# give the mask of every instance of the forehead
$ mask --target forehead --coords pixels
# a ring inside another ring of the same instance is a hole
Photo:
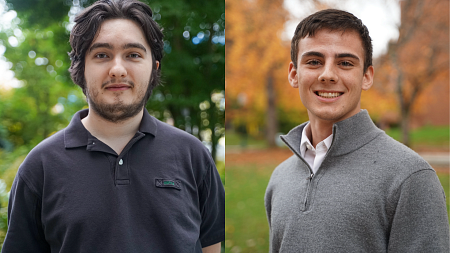
[[[139,43],[143,45],[149,52],[150,48],[144,34],[141,28],[133,21],[126,19],[109,19],[111,20],[106,20],[102,23],[96,36],[91,44],[98,43],[108,43],[114,46],[115,45],[119,46],[124,44],[131,43]]]
[[[323,29],[316,32],[314,36],[308,36],[299,40],[298,46],[298,50],[299,60],[303,53],[311,51],[319,52],[325,55],[329,54],[332,55],[344,53],[350,53],[358,56],[362,60],[364,60],[364,50],[363,46],[362,41],[359,35],[356,31],[330,31],[326,29]]]

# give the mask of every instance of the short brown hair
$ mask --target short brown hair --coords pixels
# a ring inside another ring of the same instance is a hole
[[[297,68],[298,46],[300,40],[308,36],[314,36],[319,30],[328,29],[331,31],[340,31],[344,32],[349,30],[356,31],[360,36],[364,51],[364,74],[368,67],[372,65],[372,50],[373,52],[372,44],[368,29],[362,22],[362,21],[349,12],[333,9],[327,9],[325,10],[319,11],[305,18],[298,24],[291,42],[291,59],[295,68]]]
[[[156,22],[152,18],[152,11],[149,6],[136,0],[100,0],[87,8],[75,18],[75,25],[71,31],[70,42],[72,50],[69,54],[71,61],[71,65],[69,69],[73,82],[81,87],[86,96],[85,63],[85,54],[95,38],[101,25],[105,20],[114,19],[126,19],[134,21],[142,30],[151,50],[153,65],[151,72],[151,77],[147,93],[146,101],[148,101],[153,89],[160,83],[160,76],[161,62],[163,55],[163,35],[162,30]],[[160,63],[157,70],[156,61]]]

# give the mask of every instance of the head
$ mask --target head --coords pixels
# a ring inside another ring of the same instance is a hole
[[[360,102],[362,90],[367,90],[373,85],[372,47],[368,31],[361,21],[351,14],[343,11],[335,10],[324,10],[313,14],[301,21],[292,40],[291,55],[292,61],[289,65],[288,80],[293,88],[298,88],[301,100],[307,110],[311,125],[325,123],[330,134],[332,124],[350,117],[360,112]]]
[[[364,53],[364,73],[372,63],[372,51],[373,51],[371,39],[367,27],[363,24],[361,20],[356,17],[352,14],[345,11],[333,9],[328,9],[319,11],[311,15],[304,19],[298,24],[291,42],[291,59],[294,64],[294,67],[297,67],[298,49],[298,45],[300,40],[308,36],[313,37],[318,31],[323,30],[344,32],[353,31],[359,35],[362,42]]]
[[[147,102],[152,93],[152,91],[160,82],[161,61],[163,56],[163,37],[162,30],[156,22],[152,18],[152,11],[149,6],[136,0],[99,0],[79,14],[75,19],[75,25],[71,31],[70,42],[72,50],[69,54],[71,61],[71,65],[69,69],[71,77],[75,84],[79,85],[85,95],[87,90],[85,72],[86,55],[93,42],[96,38],[104,21],[115,19],[124,19],[132,21],[142,29],[145,39],[151,50],[152,63],[152,69],[147,70],[150,78],[145,97],[145,103]]]

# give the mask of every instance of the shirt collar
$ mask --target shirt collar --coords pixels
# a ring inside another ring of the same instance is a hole
[[[145,107],[144,109],[143,117],[139,128],[140,133],[141,132],[151,134],[156,137],[157,131],[158,120],[150,115]]]
[[[313,146],[310,141],[310,136],[312,136],[310,122],[307,122],[306,126],[303,128],[302,133],[300,144],[300,153],[302,157],[305,157],[305,153],[307,149],[307,146],[313,147]],[[333,134],[332,134],[322,141],[325,145],[327,150],[330,148],[333,138]]]
[[[84,109],[74,114],[71,121],[64,131],[64,142],[66,148],[72,148],[84,146],[88,146],[88,141],[91,135],[81,122],[81,118],[82,119],[88,115],[89,109]],[[148,113],[145,107],[144,110],[143,117],[139,127],[139,132],[150,134],[156,137],[157,131],[157,127],[158,121]]]

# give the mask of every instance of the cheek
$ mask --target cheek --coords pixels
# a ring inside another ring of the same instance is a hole
[[[84,77],[85,75],[85,80],[88,82],[96,79],[96,77],[99,73],[99,71],[94,67],[96,66],[87,63],[85,66]]]
[[[311,87],[316,79],[314,75],[303,75],[298,79],[300,96],[306,96],[310,91]]]
[[[363,79],[361,75],[358,73],[354,73],[350,74],[345,74],[341,75],[341,79],[344,85],[348,91],[353,92],[360,93],[362,88]]]

